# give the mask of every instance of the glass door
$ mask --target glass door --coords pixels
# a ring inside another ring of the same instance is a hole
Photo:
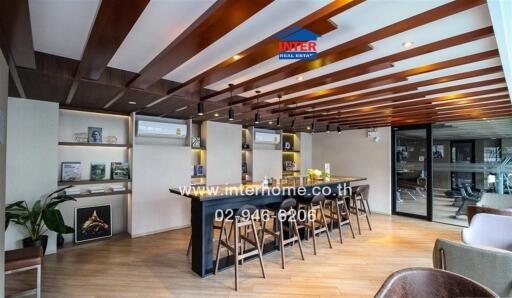
[[[430,126],[416,126],[412,127],[397,127],[393,128],[393,144],[392,148],[393,156],[392,168],[393,186],[393,213],[396,214],[426,219],[431,220],[432,213],[431,188],[431,171],[432,151],[431,130]]]

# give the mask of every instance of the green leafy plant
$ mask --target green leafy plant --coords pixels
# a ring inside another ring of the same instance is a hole
[[[330,174],[324,171],[323,171],[316,169],[307,169],[307,173],[310,179],[322,179],[329,178],[330,176]]]
[[[62,214],[57,208],[58,205],[67,201],[76,201],[75,199],[62,193],[62,191],[70,186],[62,188],[48,195],[42,200],[36,200],[30,208],[26,201],[17,201],[6,206],[6,216],[5,229],[7,229],[10,222],[12,222],[21,226],[33,241],[37,241],[47,230],[50,230],[62,234],[74,233],[74,229],[65,224]]]

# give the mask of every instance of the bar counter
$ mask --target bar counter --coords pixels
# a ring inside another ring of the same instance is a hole
[[[246,204],[251,204],[259,208],[263,208],[267,204],[277,202],[281,202],[291,192],[304,191],[309,195],[314,191],[325,187],[329,188],[334,192],[349,186],[353,182],[362,181],[367,179],[360,177],[335,176],[322,180],[282,179],[267,187],[263,187],[262,183],[250,183],[238,185],[226,185],[202,187],[192,187],[189,193],[182,194],[182,189],[176,188],[170,188],[169,192],[186,197],[191,198],[192,253],[192,270],[202,277],[212,274],[214,265],[212,240],[213,238],[212,227],[216,210],[236,209]],[[224,268],[232,266],[233,262],[227,258],[221,262],[220,268]],[[275,191],[280,190],[278,194],[270,193],[269,188]]]

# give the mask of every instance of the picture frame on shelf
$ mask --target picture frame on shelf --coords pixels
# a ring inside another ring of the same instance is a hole
[[[129,165],[127,162],[112,162],[111,165],[111,179],[114,180],[125,180],[130,178]]]
[[[287,140],[286,139],[283,143],[283,150],[286,151],[292,151],[293,149],[293,143],[291,141]]]
[[[88,127],[88,143],[95,144],[102,144],[102,128],[96,127]]]
[[[200,137],[197,137],[193,136],[191,142],[191,147],[194,148],[200,148],[201,146],[201,141]]]
[[[62,162],[61,165],[61,178],[60,180],[64,182],[76,181],[80,181],[81,179],[81,162]]]
[[[110,203],[106,205],[103,205],[80,207],[75,208],[75,243],[81,243],[100,239],[104,238],[108,238],[112,236],[112,208]]]
[[[90,180],[103,180],[105,179],[106,167],[105,163],[91,163],[90,174]]]

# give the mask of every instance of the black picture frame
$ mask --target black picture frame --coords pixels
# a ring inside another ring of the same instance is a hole
[[[88,127],[88,143],[95,144],[102,144],[102,128],[96,127]]]
[[[112,207],[110,203],[106,205],[102,205],[79,207],[75,208],[75,243],[81,243],[111,237],[112,235]]]

